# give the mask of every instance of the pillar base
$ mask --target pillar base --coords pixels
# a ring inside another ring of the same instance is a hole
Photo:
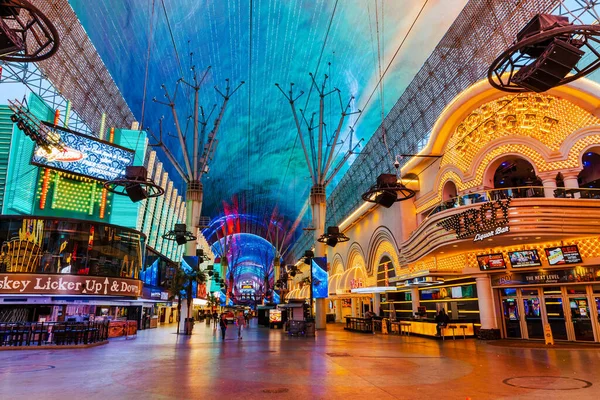
[[[501,334],[499,329],[480,329],[477,338],[480,340],[500,340],[501,338]]]

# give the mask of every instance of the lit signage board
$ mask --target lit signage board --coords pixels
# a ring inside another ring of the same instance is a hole
[[[511,231],[507,223],[509,223],[508,214],[511,198],[503,200],[498,200],[485,203],[480,208],[472,208],[458,214],[453,215],[437,223],[437,225],[448,231],[454,230],[458,239],[463,239],[470,236],[475,235],[474,242],[483,240],[484,239]]]
[[[554,265],[573,264],[582,263],[582,259],[580,254],[576,245],[570,246],[564,246],[544,249],[547,257],[549,265]]]
[[[138,280],[122,278],[87,276],[82,275],[48,274],[6,273],[0,275],[0,295],[9,294],[21,294],[58,295],[95,295],[118,296],[137,297],[142,294],[142,282]]]
[[[55,131],[64,145],[64,149],[54,148],[49,152],[36,145],[31,161],[32,164],[103,181],[113,180],[124,175],[126,167],[133,165],[135,155],[134,151],[90,136],[80,134],[65,128],[55,127],[49,124]]]

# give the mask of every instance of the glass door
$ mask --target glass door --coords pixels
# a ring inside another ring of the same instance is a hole
[[[560,287],[543,287],[544,295],[544,299],[547,318],[549,324],[551,328],[554,340],[569,340],[568,336],[564,308],[562,292]]]
[[[507,338],[522,338],[521,329],[521,322],[519,317],[518,302],[516,298],[503,298],[502,301],[506,333]]]
[[[522,289],[522,293],[524,312],[525,323],[527,330],[527,337],[530,339],[543,339],[544,335],[540,301],[539,296],[538,289]]]
[[[571,319],[573,326],[576,341],[594,341],[594,335],[592,323],[592,318],[590,310],[590,305],[586,296],[579,296],[575,297],[569,297],[569,305],[571,312]]]

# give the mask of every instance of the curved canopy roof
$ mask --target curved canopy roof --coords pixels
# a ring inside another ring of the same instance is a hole
[[[310,72],[314,73],[320,86],[325,73],[329,76],[325,90],[340,89],[344,106],[352,95],[351,112],[363,108],[363,114],[347,117],[336,144],[332,136],[340,116],[340,100],[335,92],[326,98],[324,118],[324,146],[335,145],[338,160],[362,138],[369,140],[381,122],[381,113],[387,113],[462,9],[467,0],[443,1],[408,0],[375,2],[364,0],[273,1],[261,0],[200,1],[196,0],[68,0],[73,8],[137,120],[157,134],[159,119],[164,116],[164,141],[182,165],[181,146],[174,136],[176,131],[169,107],[150,100],[166,101],[161,84],[172,94],[179,78],[191,81],[191,67],[195,65],[199,73],[211,66],[200,91],[200,102],[208,115],[214,104],[219,104],[208,124],[209,130],[223,100],[213,87],[224,91],[227,77],[234,88],[241,81],[247,82],[230,99],[217,136],[218,142],[209,173],[204,179],[204,215],[215,216],[218,212],[222,201],[237,196],[245,200],[247,212],[259,215],[278,207],[282,215],[294,222],[306,203],[311,183],[289,104],[274,84],[279,83],[285,88],[292,82],[306,92],[298,102],[298,109],[306,110],[307,123],[318,108],[318,96],[311,86]],[[192,133],[189,116],[193,115],[193,92],[184,84],[179,89],[175,103],[182,129],[189,137]],[[178,180],[177,171],[159,150],[159,155],[171,177]],[[377,89],[380,71],[385,74],[382,91]],[[343,167],[328,189],[332,189],[347,167]]]

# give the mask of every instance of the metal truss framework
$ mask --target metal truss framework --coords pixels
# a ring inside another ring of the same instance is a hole
[[[106,126],[123,127],[129,127],[135,119],[126,102],[72,8],[67,0],[30,0],[32,4],[41,10],[55,25],[59,33],[61,44],[57,53],[52,57],[37,64],[43,76],[50,80],[62,97],[71,101],[73,108],[92,131],[99,132],[103,113],[106,113]]]
[[[383,121],[388,145],[392,154],[416,154],[426,146],[432,129],[438,117],[453,98],[473,84],[485,77],[490,64],[502,51],[511,45],[518,32],[536,13],[551,13],[568,16],[570,21],[579,24],[592,24],[598,19],[596,14],[600,0],[548,0],[518,1],[494,0],[478,1],[472,0],[467,4],[394,106]],[[382,138],[381,125],[328,198],[326,226],[337,225],[363,202],[359,194],[367,190],[379,174],[390,172],[393,161]],[[311,244],[309,235],[303,235],[296,243],[290,252],[290,258],[298,258]],[[400,163],[406,163],[409,159],[405,158]]]
[[[68,100],[63,97],[47,78],[39,69],[35,63],[26,63],[4,62],[0,62],[0,68],[2,68],[0,75],[0,84],[7,83],[23,83],[29,90],[37,95],[54,110],[60,110],[60,121],[64,126],[64,119],[67,115],[67,110],[69,107]],[[81,117],[72,108],[68,114],[69,119],[68,126],[73,130],[90,135],[95,135]]]

